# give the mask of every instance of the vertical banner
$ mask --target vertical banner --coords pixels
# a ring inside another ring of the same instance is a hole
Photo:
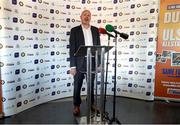
[[[180,99],[180,1],[178,0],[161,0],[160,5],[159,27],[158,36],[157,54],[156,59],[156,71],[155,90],[155,96],[157,97],[169,99]]]

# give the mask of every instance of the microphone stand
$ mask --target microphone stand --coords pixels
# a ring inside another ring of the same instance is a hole
[[[115,113],[116,109],[115,111],[116,107],[116,72],[117,58],[117,33],[115,33],[115,63],[114,74],[115,78],[114,81],[114,89],[113,102],[113,116],[110,120],[109,124],[113,124],[113,122],[118,123],[116,124],[121,124],[119,120],[115,117]]]
[[[108,81],[107,83],[108,73],[108,69],[109,61],[108,63],[109,57],[109,50],[107,53],[107,57],[106,68],[106,72],[105,81],[105,85],[104,98],[104,115],[105,119],[109,120],[108,113],[105,111],[106,107],[106,95],[107,87]],[[110,37],[108,34],[108,47],[110,42]]]

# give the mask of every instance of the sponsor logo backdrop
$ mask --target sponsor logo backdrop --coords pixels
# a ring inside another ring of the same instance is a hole
[[[155,55],[157,35],[157,24],[158,8],[159,2],[156,0],[147,1],[147,0],[96,0],[63,0],[65,1],[53,0],[1,0],[0,4],[0,65],[1,70],[2,98],[3,110],[6,116],[12,115],[34,106],[51,100],[72,96],[73,88],[73,81],[72,76],[68,74],[69,66],[69,39],[70,29],[75,26],[80,24],[79,16],[83,9],[89,9],[92,13],[92,25],[105,28],[106,24],[111,24],[116,27],[118,31],[129,34],[129,40],[118,39],[117,79],[117,96],[123,96],[148,100],[153,100],[154,98],[153,94],[154,90]],[[110,52],[108,79],[107,94],[112,95],[114,90],[113,88],[114,72],[114,51],[113,48]],[[107,45],[107,36],[101,35],[101,41],[102,45]],[[86,93],[86,85],[84,80],[82,91],[82,95]],[[110,45],[114,45],[114,40],[111,39]]]

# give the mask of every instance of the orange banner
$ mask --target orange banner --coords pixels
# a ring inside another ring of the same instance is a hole
[[[160,5],[159,26],[158,35],[158,39],[156,61],[156,70],[155,89],[155,96],[157,97],[168,98],[179,99],[180,97],[180,1],[178,0],[161,0]]]

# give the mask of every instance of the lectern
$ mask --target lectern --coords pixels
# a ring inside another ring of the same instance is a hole
[[[103,122],[103,117],[104,113],[103,109],[104,105],[104,57],[106,52],[110,50],[114,46],[101,46],[95,45],[97,46],[80,46],[75,54],[75,56],[81,56],[85,57],[86,55],[87,61],[87,68],[86,72],[87,76],[87,116],[82,117],[79,119],[78,120],[79,124],[97,124],[99,121],[101,125]],[[95,96],[96,96],[95,100],[96,104],[95,104],[97,107],[97,77],[98,69],[97,71],[98,63],[98,58],[100,54],[101,59],[101,63],[100,67],[101,73],[101,81],[100,98],[100,117],[98,120],[95,112],[95,114],[93,118],[92,119],[91,112],[91,81],[92,73],[95,73],[95,83],[96,89]],[[95,57],[95,61],[96,63],[95,68],[96,66],[95,71],[92,71],[92,57]]]

